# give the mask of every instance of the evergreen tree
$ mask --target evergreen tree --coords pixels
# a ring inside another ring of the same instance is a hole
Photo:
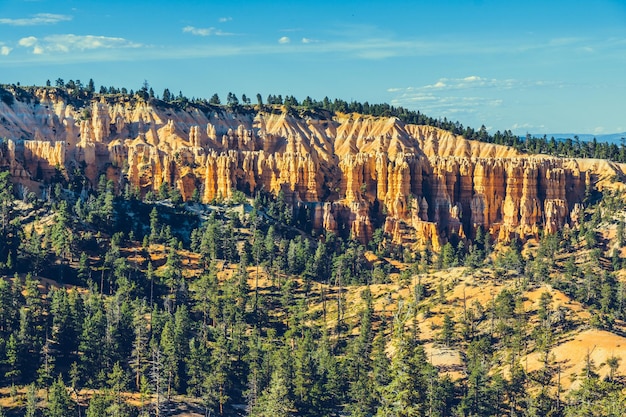
[[[97,295],[92,294],[87,305],[87,311],[79,344],[79,350],[83,377],[92,387],[96,380],[96,376],[104,363],[104,353],[102,343],[106,338],[106,331],[107,323],[102,303]]]
[[[59,289],[53,291],[51,295],[52,301],[51,311],[53,316],[52,327],[52,337],[56,343],[61,355],[66,357],[77,349],[77,344],[78,336],[76,333],[76,328],[73,322],[72,312],[67,291]]]
[[[443,323],[440,336],[442,342],[444,343],[446,347],[450,346],[453,340],[454,336],[454,323],[450,314],[446,313],[444,315]]]
[[[7,366],[8,370],[4,374],[5,378],[9,378],[11,381],[11,385],[14,385],[18,381],[19,381],[22,374],[22,367],[20,359],[23,357],[23,347],[17,337],[12,333],[9,337],[4,348],[4,353],[6,358],[4,362]]]
[[[284,379],[279,372],[275,372],[272,376],[269,386],[266,391],[265,390],[259,399],[258,406],[253,409],[251,415],[257,417],[290,417],[295,410],[295,406],[289,397],[289,393]]]
[[[214,105],[220,105],[221,103],[220,99],[219,98],[218,94],[213,94],[211,98],[209,100],[209,104]]]
[[[203,340],[206,340],[208,336],[208,322],[213,307],[220,308],[216,304],[218,293],[218,283],[217,274],[212,264],[209,267],[208,271],[206,271],[190,285],[191,294],[191,298],[194,302],[192,309],[193,311],[201,313],[202,317],[202,322],[201,333]]]
[[[172,391],[174,385],[175,375],[178,368],[174,327],[174,322],[173,317],[171,317],[166,323],[161,334],[160,343],[160,349],[162,353],[162,357],[163,371],[166,378],[165,383],[167,387],[167,400],[169,401],[171,397]]]
[[[106,416],[109,408],[111,404],[111,400],[108,396],[101,394],[95,394],[91,399],[89,403],[89,407],[87,408],[86,417],[97,417]]]
[[[48,403],[46,415],[48,417],[68,417],[76,415],[75,411],[75,406],[60,375],[56,382],[53,383],[50,389],[50,397]]]
[[[113,407],[109,407],[109,415],[122,415],[125,408],[125,406],[122,393],[126,391],[128,382],[128,378],[124,370],[117,361],[108,375],[108,386],[113,395]]]
[[[35,417],[38,415],[37,398],[37,392],[34,382],[33,384],[28,385],[26,393],[26,400],[25,417]]]
[[[136,305],[133,318],[134,338],[132,348],[132,357],[130,362],[130,366],[134,373],[135,386],[138,391],[140,388],[141,378],[148,368],[149,362],[148,336],[149,332],[148,324],[146,319],[147,309],[143,302]]]
[[[396,351],[391,363],[391,379],[388,385],[382,389],[381,405],[377,412],[377,416],[395,416],[399,417],[425,415],[427,384],[422,375],[427,363],[423,347],[409,340],[405,335],[397,343]]]
[[[230,398],[228,394],[229,382],[229,376],[231,368],[231,364],[228,355],[228,349],[226,343],[226,339],[221,335],[217,340],[214,348],[212,352],[211,365],[211,372],[207,374],[204,382],[205,402],[212,408],[217,408],[220,414],[224,414],[224,406]]]

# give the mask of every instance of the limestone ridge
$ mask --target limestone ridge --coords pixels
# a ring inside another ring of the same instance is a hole
[[[512,148],[468,140],[437,128],[405,124],[396,118],[379,118],[354,114],[335,115],[289,111],[241,109],[235,112],[222,107],[202,108],[191,106],[184,110],[156,100],[147,102],[126,97],[97,97],[81,108],[76,107],[55,88],[32,89],[32,97],[21,97],[10,104],[0,101],[0,136],[9,139],[1,157],[2,165],[8,166],[15,180],[36,191],[39,183],[48,181],[60,169],[67,177],[79,168],[94,185],[103,172],[121,188],[128,182],[142,191],[155,190],[164,182],[178,187],[184,199],[189,199],[196,188],[206,203],[220,196],[228,198],[236,188],[250,194],[261,189],[276,193],[281,190],[297,209],[308,205],[314,228],[331,230],[367,241],[379,225],[398,243],[432,244],[436,249],[452,236],[472,237],[479,224],[503,240],[516,233],[521,236],[535,235],[543,228],[552,233],[574,218],[587,189],[605,178],[623,175],[620,165],[601,160],[582,160],[520,155]]]

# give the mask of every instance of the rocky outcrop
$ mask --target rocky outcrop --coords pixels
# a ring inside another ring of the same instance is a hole
[[[537,235],[542,229],[552,233],[577,218],[587,188],[599,185],[604,178],[623,175],[620,166],[608,162],[521,155],[512,148],[468,140],[433,127],[403,124],[399,119],[309,112],[303,114],[276,108],[267,111],[249,108],[232,111],[219,107],[188,106],[185,110],[156,100],[147,102],[137,98],[100,96],[86,103],[76,104],[55,88],[34,88],[26,99],[22,93],[11,105],[0,101],[0,136],[7,139],[1,158],[16,181],[32,185],[33,181],[46,182],[59,173],[68,176],[81,171],[94,186],[102,173],[116,180],[119,191],[128,183],[145,193],[166,183],[179,189],[184,199],[188,199],[196,192],[205,202],[230,197],[235,188],[250,194],[260,190],[283,194],[296,207],[308,207],[313,228],[331,230],[366,241],[372,236],[374,227],[383,227],[395,242],[438,247],[453,236],[472,238],[479,225],[501,239],[506,239],[515,234],[523,237]]]

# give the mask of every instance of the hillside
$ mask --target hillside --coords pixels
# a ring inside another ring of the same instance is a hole
[[[0,161],[10,169],[13,180],[40,195],[53,177],[58,176],[89,189],[95,187],[101,174],[112,180],[118,192],[128,187],[143,196],[164,187],[176,188],[185,201],[192,199],[206,203],[231,196],[235,189],[251,196],[262,190],[278,195],[297,207],[296,217],[307,217],[314,231],[327,230],[366,243],[380,227],[398,244],[432,244],[436,249],[450,240],[474,236],[477,228],[489,229],[493,235],[506,240],[513,235],[537,237],[541,228],[553,232],[572,220],[570,215],[590,192],[623,175],[621,165],[602,160],[595,161],[523,155],[508,147],[468,140],[433,127],[404,124],[400,119],[277,107],[177,105],[136,95],[96,94],[78,99],[65,90],[53,87],[6,89],[0,105],[0,137],[6,138]]]
[[[626,203],[623,197],[623,166],[604,160],[525,155],[508,147],[468,140],[433,127],[405,124],[398,119],[285,107],[179,105],[139,96],[113,95],[78,97],[63,89],[37,86],[0,94],[1,171],[0,180],[0,414],[36,416],[394,416],[621,416],[626,405]]]

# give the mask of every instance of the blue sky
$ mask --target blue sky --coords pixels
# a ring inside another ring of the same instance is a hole
[[[491,131],[509,129],[519,134],[568,132],[602,134],[626,131],[626,1],[488,1],[309,1],[147,1],[1,0],[0,5],[0,83],[44,84],[47,79],[94,79],[97,87],[101,85],[138,89],[146,79],[158,95],[166,88],[189,97],[208,97],[217,92],[224,101],[227,92],[255,97],[257,93],[290,95],[320,99],[326,96],[373,103],[386,102],[420,111],[432,117],[446,117],[477,128],[484,123]]]

